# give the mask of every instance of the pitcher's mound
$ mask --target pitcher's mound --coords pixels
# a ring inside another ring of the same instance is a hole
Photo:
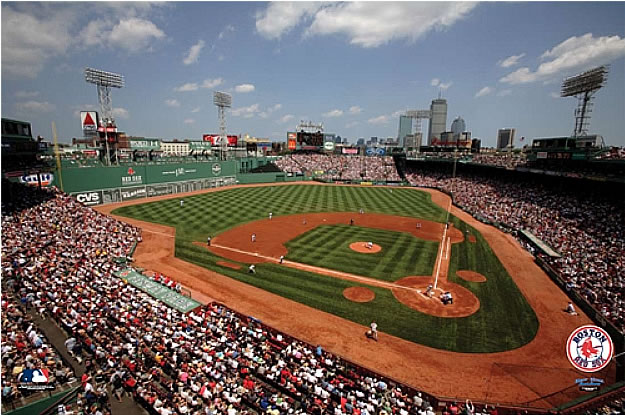
[[[375,297],[375,293],[368,288],[364,287],[349,287],[343,290],[343,296],[349,300],[352,301],[361,303],[368,302],[372,301]]]
[[[369,254],[372,253],[376,253],[382,250],[381,246],[377,245],[378,244],[373,244],[371,248],[367,248],[367,242],[359,241],[357,242],[351,243],[349,247],[353,250],[360,253],[365,253]]]

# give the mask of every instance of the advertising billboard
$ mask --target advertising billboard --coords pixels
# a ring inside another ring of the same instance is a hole
[[[216,146],[220,146],[221,144],[221,138],[219,134],[204,134],[203,137],[203,141],[206,141],[211,143],[211,145]],[[228,142],[228,146],[236,146],[238,141],[238,136],[234,135],[229,135],[227,136]]]
[[[291,150],[296,150],[297,146],[297,133],[293,132],[287,132],[287,139],[288,149]]]
[[[342,150],[342,154],[347,154],[354,155],[358,154],[358,149],[356,148],[343,148]]]
[[[206,141],[201,141],[203,142],[189,142],[189,148],[196,151],[211,150],[212,147],[210,142]]]
[[[81,126],[83,133],[87,135],[91,134],[92,135],[96,133],[98,129],[98,113],[94,111],[80,111],[81,122]]]
[[[333,142],[327,141],[329,142],[325,142],[324,147],[325,150],[328,151],[333,151],[335,147],[335,143]]]

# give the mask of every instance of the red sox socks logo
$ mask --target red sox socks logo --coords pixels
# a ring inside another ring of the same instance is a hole
[[[584,372],[596,372],[605,368],[609,363],[613,355],[614,349],[612,341],[608,333],[599,327],[592,325],[586,325],[578,328],[572,332],[567,341],[566,348],[568,358],[572,365],[577,369]]]

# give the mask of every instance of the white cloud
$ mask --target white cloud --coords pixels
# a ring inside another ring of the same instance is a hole
[[[65,54],[72,42],[72,37],[65,22],[65,16],[58,14],[39,18],[29,13],[23,13],[3,4],[2,13],[1,35],[2,39],[2,73],[21,78],[34,78],[42,69],[45,62],[50,58]]]
[[[262,118],[268,118],[271,114],[272,113],[280,109],[281,109],[282,105],[278,103],[279,104],[272,105],[274,106],[268,108],[264,111],[260,112],[259,115]]]
[[[551,91],[550,96],[555,99],[556,98],[561,98],[560,93],[556,92],[552,92]]]
[[[218,38],[220,40],[224,38],[226,34],[230,32],[234,32],[235,29],[233,25],[227,25],[224,29],[224,30],[219,33]]]
[[[205,42],[203,40],[199,40],[195,45],[191,46],[187,54],[183,60],[184,65],[189,65],[197,62],[199,56],[201,51],[204,47],[205,46]]]
[[[45,113],[50,112],[54,110],[55,106],[46,101],[42,102],[31,100],[32,101],[20,102],[15,104],[16,109],[21,112],[38,112]]]
[[[541,63],[535,71],[531,71],[529,67],[523,67],[503,77],[499,81],[504,83],[515,84],[527,83],[539,81],[546,81],[572,72],[585,70],[598,65],[608,63],[625,55],[625,38],[621,38],[617,35],[613,36],[593,37],[592,32],[579,37],[573,36],[542,54],[541,58],[548,61]]]
[[[259,34],[268,39],[277,39],[297,25],[300,21],[303,18],[312,16],[324,4],[320,2],[270,2],[266,9],[256,14],[256,28]]]
[[[492,87],[486,86],[479,90],[475,95],[476,99],[477,97],[481,97],[489,94],[493,92],[494,91]]]
[[[351,106],[349,109],[349,113],[353,115],[354,115],[358,114],[362,112],[362,108],[361,108],[358,106]]]
[[[440,80],[437,78],[433,78],[431,81],[431,86],[435,86],[435,87],[439,85],[440,84]]]
[[[523,53],[522,54],[510,56],[498,62],[498,65],[501,67],[506,68],[517,65],[519,60],[525,56],[527,54]]]
[[[169,7],[164,3],[124,3],[104,2],[90,3],[87,11],[84,4],[72,2],[16,3],[9,4],[2,2],[2,75],[18,78],[35,78],[49,60],[90,47],[119,47],[134,51],[139,51],[135,47],[148,45],[143,41],[164,37],[164,33],[148,20],[151,11],[157,7]]]
[[[352,121],[354,122],[350,122],[345,125],[345,128],[351,128],[359,124],[359,122],[357,121]]]
[[[401,115],[404,115],[406,111],[407,110],[398,110],[394,112],[393,112],[391,116],[391,118],[397,118]]]
[[[94,46],[101,46],[106,44],[108,37],[110,33],[111,22],[105,20],[97,19],[89,22],[81,31],[78,35],[84,45],[89,47]]]
[[[180,107],[180,104],[178,100],[174,99],[167,99],[166,101],[165,99],[165,104],[170,107]]]
[[[380,116],[368,119],[368,121],[367,122],[371,124],[384,124],[388,123],[389,119],[389,116],[387,115],[380,115]]]
[[[437,86],[442,90],[446,90],[450,88],[453,84],[453,82],[449,81],[451,82],[443,83],[441,83]]]
[[[332,110],[323,114],[321,114],[325,117],[339,117],[343,115],[343,111],[338,109],[333,109],[335,110]]]
[[[122,20],[112,28],[109,38],[109,42],[112,47],[117,47],[125,49],[130,52],[137,52],[148,49],[150,44],[153,39],[160,39],[165,37],[164,32],[158,28],[155,24],[148,20],[137,18],[129,18],[131,19]]]
[[[113,108],[113,115],[115,118],[122,119],[128,119],[129,117],[129,113],[127,109],[120,107],[116,107],[118,108]]]
[[[465,17],[478,3],[466,2],[346,2],[332,4],[316,11],[313,21],[306,33],[310,35],[320,35],[343,34],[347,36],[351,44],[367,48],[380,46],[394,40],[407,39],[413,42],[433,30],[444,30]]]
[[[191,124],[195,123],[195,120],[190,118],[184,120],[184,124]]]
[[[178,92],[183,92],[196,91],[199,87],[197,83],[186,83],[182,85],[173,89]]]
[[[501,97],[508,96],[512,94],[512,90],[508,89],[506,89],[499,91],[497,94],[497,96]]]
[[[31,98],[35,97],[39,95],[39,92],[37,91],[18,91],[15,93],[15,97],[20,98]]]
[[[285,115],[279,119],[279,123],[286,123],[294,119],[294,116],[290,114],[286,114],[288,115]]]
[[[203,88],[211,89],[222,84],[223,83],[223,79],[221,78],[218,78],[214,79],[208,79],[204,80],[201,86]]]
[[[258,103],[251,105],[250,106],[237,108],[232,110],[232,115],[235,116],[242,116],[245,118],[249,118],[256,114],[256,113],[260,112],[260,107]]]
[[[193,113],[198,113],[200,111],[200,107],[197,107],[193,109],[190,111]]]
[[[243,84],[235,86],[235,92],[240,93],[247,93],[252,92],[255,90],[255,86],[251,84]]]

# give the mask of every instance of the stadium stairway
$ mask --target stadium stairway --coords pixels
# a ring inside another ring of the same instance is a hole
[[[399,175],[402,180],[406,180],[405,169],[406,171],[406,157],[404,154],[403,156],[397,155],[393,155],[393,160],[395,164],[395,166]]]
[[[80,378],[85,372],[85,365],[79,362],[69,354],[65,345],[65,340],[68,338],[64,331],[50,318],[43,320],[31,307],[28,311],[37,327],[42,331],[52,345],[62,356],[65,361],[71,366],[75,373],[79,383]],[[110,384],[108,384],[108,391],[109,399],[112,414],[135,415],[145,415],[148,413],[136,403],[133,398],[124,395],[121,403],[114,398]]]

